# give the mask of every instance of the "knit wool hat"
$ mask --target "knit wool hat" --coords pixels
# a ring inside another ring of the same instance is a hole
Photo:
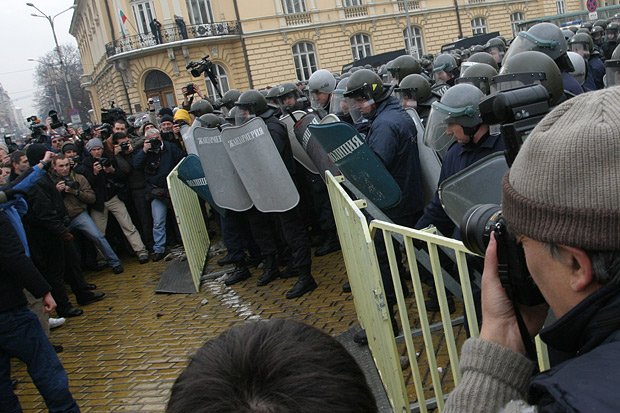
[[[582,94],[563,103],[546,116],[528,136],[503,183],[503,214],[514,231],[539,241],[577,247],[588,250],[605,251],[620,250],[620,111],[620,86]]]
[[[40,162],[44,158],[45,154],[49,149],[43,144],[35,143],[28,146],[26,150],[26,155],[30,166],[34,166]]]
[[[173,116],[171,115],[165,114],[167,115],[163,115],[160,120],[160,123],[167,122],[171,122],[171,124],[174,120]]]
[[[103,148],[103,146],[102,141],[98,138],[93,138],[88,141],[85,146],[86,151],[89,152],[93,149],[98,148]]]
[[[71,142],[66,142],[62,145],[61,150],[61,151],[63,154],[70,150],[72,150],[76,152],[78,152],[78,149],[75,143]]]

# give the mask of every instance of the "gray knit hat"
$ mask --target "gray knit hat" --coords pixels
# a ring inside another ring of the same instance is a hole
[[[503,214],[514,231],[540,241],[568,245],[590,250],[620,250],[620,110],[620,86],[594,92],[584,93],[561,104],[541,121],[526,140],[503,183]]]
[[[88,141],[85,146],[86,151],[89,152],[93,149],[98,148],[103,148],[103,144],[101,140],[98,138],[93,138],[89,140]]]

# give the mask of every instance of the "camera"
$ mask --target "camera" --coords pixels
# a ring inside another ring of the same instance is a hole
[[[75,165],[79,164],[81,161],[81,157],[78,155],[75,156],[70,158],[70,162],[72,162],[74,166]]]
[[[60,121],[58,117],[58,113],[54,110],[50,110],[48,113],[48,115],[51,119],[52,120],[51,125],[50,125],[52,129],[55,129],[63,126],[63,122]]]
[[[192,83],[188,83],[186,87],[186,95],[192,95],[196,93],[195,85]]]
[[[518,243],[514,235],[509,232],[505,219],[502,215],[500,206],[492,204],[481,204],[473,207],[465,213],[460,226],[462,234],[462,240],[464,245],[473,252],[483,256],[490,240],[491,232],[494,232],[497,245],[498,271],[501,283],[509,298],[518,303],[530,306],[540,304],[545,301],[543,297],[528,271],[522,246]]]
[[[121,149],[122,152],[128,152],[130,148],[130,142],[126,141],[125,142],[121,142],[119,145]]]
[[[112,162],[110,159],[103,157],[101,158],[95,158],[94,160],[95,164],[97,162],[104,168],[106,168],[112,166]]]
[[[161,151],[162,142],[158,139],[156,138],[152,138],[147,141],[151,144],[151,149],[150,147],[149,152],[158,153]]]
[[[64,177],[63,180],[65,184],[65,186],[75,190],[79,189],[79,185],[80,186],[78,182],[68,177]]]
[[[200,77],[201,74],[207,72],[210,78],[209,72],[213,73],[212,72],[212,68],[213,64],[209,59],[209,54],[198,61],[191,61],[186,65],[186,69],[190,71],[191,75],[194,77]]]
[[[112,135],[112,126],[108,123],[104,123],[96,129],[101,132],[100,133],[100,137],[102,141],[106,140],[108,138]]]

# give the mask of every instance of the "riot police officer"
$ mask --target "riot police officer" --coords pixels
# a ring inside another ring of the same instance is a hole
[[[439,98],[452,86],[454,85],[459,73],[459,71],[456,60],[452,55],[444,53],[438,56],[433,63],[433,74],[435,81],[435,83],[432,88],[432,92]]]
[[[319,69],[310,76],[307,87],[310,98],[310,105],[315,112],[322,118],[329,112],[330,106],[331,95],[336,86],[336,80],[332,74],[327,70],[323,69]]]
[[[419,74],[410,74],[401,80],[399,87],[395,89],[396,95],[399,97],[401,105],[403,109],[412,108],[417,112],[424,125],[430,113],[431,106],[433,102],[438,100],[437,97],[432,94],[430,82],[423,76]]]
[[[586,78],[586,80],[583,85],[584,90],[589,91],[596,90],[604,88],[603,78],[605,74],[605,67],[597,50],[595,50],[592,38],[587,33],[578,33],[569,40],[569,45],[572,51],[581,55],[586,61],[588,68]]]
[[[419,62],[413,56],[407,55],[403,55],[394,59],[391,64],[387,69],[387,70],[390,75],[388,81],[388,83],[398,86],[403,79],[407,76],[413,74],[418,74],[422,73],[422,68]]]

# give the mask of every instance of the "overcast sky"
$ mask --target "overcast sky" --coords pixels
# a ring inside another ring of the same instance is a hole
[[[2,11],[0,15],[0,36],[4,45],[1,49],[3,56],[0,60],[0,82],[11,98],[15,106],[23,108],[24,117],[35,114],[33,97],[36,91],[34,85],[34,69],[38,63],[28,61],[29,58],[39,59],[46,53],[53,50],[55,46],[50,25],[46,18],[32,17],[30,13],[38,13],[35,9],[26,5],[28,0],[9,1],[2,1]],[[59,44],[76,44],[75,38],[68,33],[73,10],[69,10],[53,20]],[[74,0],[29,0],[46,14],[52,16],[73,5]]]

